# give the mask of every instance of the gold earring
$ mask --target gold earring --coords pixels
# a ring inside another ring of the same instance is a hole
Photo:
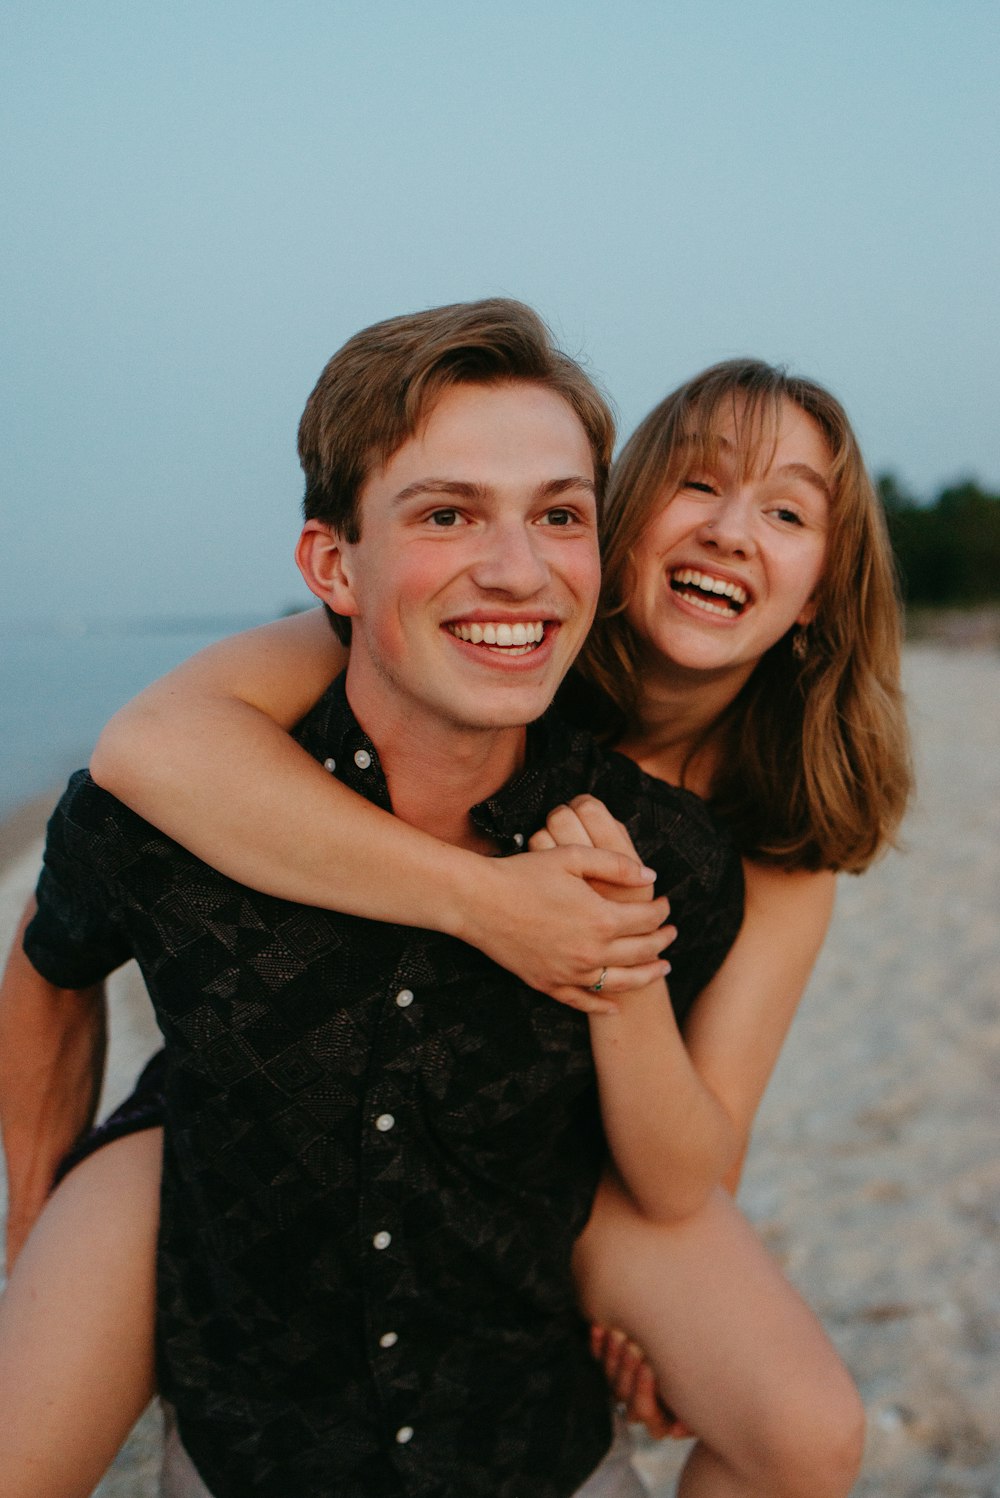
[[[810,645],[807,626],[800,626],[792,633],[791,646],[793,655],[798,662],[803,663],[809,655]]]

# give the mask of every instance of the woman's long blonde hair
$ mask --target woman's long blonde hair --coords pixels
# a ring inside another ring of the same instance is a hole
[[[911,791],[912,779],[900,680],[901,617],[893,559],[882,511],[846,414],[834,397],[817,385],[755,360],[734,360],[712,367],[666,398],[637,428],[614,465],[604,510],[604,587],[602,607],[580,666],[605,699],[604,736],[613,741],[628,723],[642,724],[641,644],[624,615],[633,582],[632,549],[654,516],[672,499],[692,466],[711,448],[721,412],[735,420],[740,468],[753,469],[764,444],[774,441],[782,404],[790,400],[817,423],[832,451],[830,513],[826,560],[803,660],[796,658],[790,630],[766,653],[731,706],[710,732],[720,748],[710,801],[748,855],[786,868],[863,870],[894,837]]]

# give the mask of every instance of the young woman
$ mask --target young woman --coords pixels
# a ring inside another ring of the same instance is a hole
[[[638,428],[617,462],[605,509],[605,606],[564,705],[654,775],[696,791],[729,824],[745,856],[748,910],[738,943],[685,1022],[685,1046],[704,1084],[725,1108],[743,1145],[829,921],[835,870],[862,871],[896,831],[910,786],[899,682],[899,620],[885,526],[842,407],[822,388],[750,360],[715,366],[667,398]],[[593,1010],[628,1004],[628,989],[649,981],[652,952],[601,930],[600,902],[574,873],[574,848],[610,839],[592,803],[557,809],[522,858],[494,861],[439,844],[354,797],[285,736],[345,659],[320,614],[285,621],[212,648],[148,690],[106,729],[92,767],[97,778],[148,819],[232,877],[285,898],[447,931],[475,944],[556,999]],[[649,1358],[670,1428],[697,1436],[679,1485],[683,1497],[839,1498],[851,1489],[860,1459],[864,1419],[855,1388],[816,1320],[774,1266],[732,1201],[738,1166],[690,1216],[668,1224],[647,1222],[609,1174],[576,1252],[575,1271],[585,1314],[605,1328],[594,1340],[620,1395],[655,1421]],[[87,1493],[149,1394],[157,1135],[147,1130],[91,1154],[55,1191],[16,1268],[0,1328],[0,1407],[9,1410],[0,1465],[16,1498],[63,1498]],[[107,1397],[93,1382],[94,1349],[119,1375]],[[72,1313],[73,1335],[54,1360],[58,1329]],[[18,1384],[3,1391],[3,1371],[17,1367]]]

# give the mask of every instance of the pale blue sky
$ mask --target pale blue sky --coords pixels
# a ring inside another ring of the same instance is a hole
[[[0,252],[6,323],[0,456],[0,620],[270,610],[305,596],[291,560],[301,490],[293,443],[299,410],[326,357],[359,325],[422,306],[502,292],[531,301],[615,396],[624,432],[673,385],[719,357],[754,352],[827,382],[849,407],[873,469],[894,468],[920,494],[967,472],[1000,489],[998,272],[1000,268],[1000,7],[995,0],[865,0],[826,6],[798,0],[545,0],[476,6],[467,0],[273,0],[9,0],[2,6],[2,198],[7,229]]]

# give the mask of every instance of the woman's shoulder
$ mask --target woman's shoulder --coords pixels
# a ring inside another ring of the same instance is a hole
[[[827,921],[831,914],[835,897],[836,875],[834,870],[791,868],[745,856],[743,862],[747,909],[759,907],[791,923],[811,918]]]

